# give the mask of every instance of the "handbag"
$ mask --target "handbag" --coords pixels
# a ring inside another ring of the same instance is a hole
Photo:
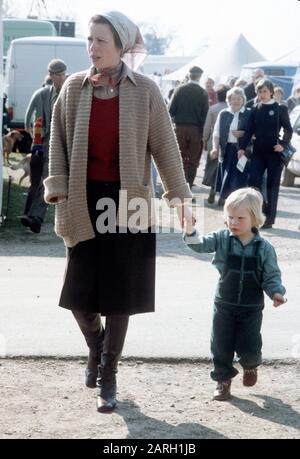
[[[283,151],[279,153],[282,164],[286,167],[287,167],[291,159],[296,151],[296,148],[290,143],[285,146]],[[280,108],[278,105],[277,118],[277,123],[278,141],[279,139],[280,129],[280,125],[279,114]]]
[[[296,152],[296,148],[290,143],[289,143],[280,154],[280,158],[285,167],[287,167],[295,152]]]

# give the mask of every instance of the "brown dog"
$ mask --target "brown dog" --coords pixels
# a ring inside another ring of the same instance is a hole
[[[14,170],[23,169],[24,171],[24,173],[19,180],[19,185],[21,185],[22,181],[28,176],[30,177],[31,168],[30,164],[31,160],[31,154],[27,154],[18,164],[11,166],[11,169]]]
[[[21,141],[23,138],[22,134],[18,131],[16,130],[12,130],[14,131],[11,131],[7,134],[3,136],[3,148],[4,164],[6,165],[10,165],[9,159],[9,155],[12,153],[14,145],[16,141]]]

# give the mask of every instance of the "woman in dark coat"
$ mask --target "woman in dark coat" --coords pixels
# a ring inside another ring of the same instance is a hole
[[[217,159],[212,159],[209,153],[212,149],[212,144],[213,132],[214,128],[218,115],[223,109],[227,108],[226,97],[229,87],[225,85],[219,85],[216,92],[217,94],[218,103],[210,107],[207,116],[203,132],[203,147],[208,153],[205,167],[205,171],[202,183],[206,186],[210,186],[210,192],[207,201],[209,204],[213,204],[215,200],[215,186],[217,170],[218,163]]]
[[[244,137],[241,140],[241,149],[239,152],[239,158],[245,154],[245,150],[252,137],[254,137],[253,152],[251,160],[249,175],[249,186],[262,190],[264,173],[267,171],[267,191],[264,204],[264,211],[266,219],[263,229],[272,228],[275,221],[276,216],[281,174],[283,168],[283,164],[280,158],[280,153],[284,150],[284,146],[290,142],[293,132],[288,113],[287,107],[283,105],[279,105],[274,99],[274,87],[272,82],[267,79],[263,79],[258,82],[256,86],[259,102],[252,110]],[[283,128],[283,136],[280,140],[280,132]]]
[[[245,94],[242,88],[234,87],[227,94],[227,100],[228,108],[219,113],[215,126],[213,134],[213,149],[211,152],[211,157],[218,157],[218,166],[216,182],[216,192],[219,192],[219,199],[218,203],[221,207],[229,195],[237,189],[242,188],[247,186],[248,176],[248,163],[243,171],[237,170],[239,144],[240,140],[243,135],[251,111],[245,108],[246,98]]]

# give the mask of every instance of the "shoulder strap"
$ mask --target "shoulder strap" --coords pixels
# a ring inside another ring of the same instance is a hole
[[[280,128],[281,130],[280,123],[280,106],[278,103],[277,116],[277,143],[279,142],[280,138]]]

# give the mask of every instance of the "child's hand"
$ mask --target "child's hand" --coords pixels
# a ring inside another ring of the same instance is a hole
[[[178,216],[180,221],[181,226],[188,235],[193,233],[195,229],[196,219],[195,219],[191,210],[188,206],[189,205],[185,205],[181,207],[177,207]]]
[[[287,302],[287,299],[284,298],[284,296],[278,293],[277,293],[273,295],[273,306],[277,308],[278,307]]]

